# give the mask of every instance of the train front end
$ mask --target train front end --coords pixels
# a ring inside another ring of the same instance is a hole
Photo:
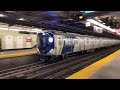
[[[42,33],[40,33],[38,34],[37,47],[39,51],[40,59],[40,60],[44,62],[47,61],[51,60],[51,58],[54,54],[54,34],[46,32]]]

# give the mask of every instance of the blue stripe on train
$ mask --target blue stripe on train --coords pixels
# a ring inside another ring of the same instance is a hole
[[[74,49],[74,45],[69,46],[71,45],[66,45],[64,44],[61,54],[64,54],[68,52],[70,53],[71,52],[72,53]]]

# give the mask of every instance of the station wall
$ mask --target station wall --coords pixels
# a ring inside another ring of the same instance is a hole
[[[15,31],[5,30],[0,30],[0,49],[6,50],[7,49],[18,49],[27,48],[31,48],[35,46],[37,42],[37,35],[35,34],[20,34],[19,31]]]

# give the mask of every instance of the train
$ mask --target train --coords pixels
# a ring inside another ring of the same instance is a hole
[[[55,32],[45,31],[47,32],[39,33],[38,32],[37,39],[37,45],[38,53],[40,56],[40,60],[44,62],[48,61],[52,61],[56,60],[56,61],[60,59],[63,59],[69,55],[74,53],[81,52],[85,52],[85,51],[89,52],[93,52],[94,50],[106,47],[110,47],[111,46],[120,44],[120,40],[119,39],[115,39],[104,37],[91,36],[87,35],[83,35],[75,33],[67,33],[59,32]]]

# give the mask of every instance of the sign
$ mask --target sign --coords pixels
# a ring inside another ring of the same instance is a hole
[[[32,38],[31,37],[27,37],[26,40],[26,42],[32,42]]]
[[[86,27],[88,27],[92,24],[90,22],[86,22]]]
[[[116,33],[120,33],[120,29],[114,29],[115,34]]]
[[[93,29],[94,32],[99,33],[103,33],[103,28],[97,27],[99,26],[94,26]]]

